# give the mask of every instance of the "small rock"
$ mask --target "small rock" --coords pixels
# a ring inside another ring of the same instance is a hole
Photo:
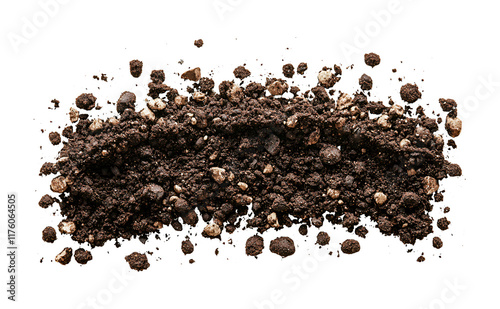
[[[383,115],[378,118],[377,123],[379,126],[385,129],[388,129],[392,127],[391,123],[389,121],[389,116],[387,115]]]
[[[203,236],[206,237],[212,238],[217,237],[221,234],[221,229],[219,225],[215,223],[209,223],[204,229],[202,233]]]
[[[58,193],[62,193],[66,191],[68,187],[66,178],[62,176],[58,176],[51,181],[50,187],[52,191]]]
[[[141,117],[148,121],[152,121],[151,122],[155,121],[156,117],[154,113],[147,107],[146,107],[139,112],[141,113],[139,113]]]
[[[273,166],[269,164],[267,164],[264,169],[263,172],[265,174],[271,174],[273,171]]]
[[[329,165],[333,165],[341,161],[341,152],[337,147],[333,146],[326,146],[321,149],[319,153],[320,158],[323,163],[324,164]]]
[[[72,249],[68,247],[66,247],[55,257],[55,261],[63,265],[67,265],[71,260],[72,256]]]
[[[240,190],[245,191],[248,189],[248,185],[246,183],[242,182],[238,182],[238,184],[237,184],[240,189]]]
[[[76,230],[76,226],[74,222],[64,220],[59,223],[58,228],[62,235],[63,234],[73,234]]]
[[[148,106],[150,110],[155,111],[160,111],[165,109],[167,105],[162,99],[158,98],[151,100],[146,100]]]
[[[423,180],[423,186],[425,194],[430,195],[431,195],[439,189],[439,185],[436,179],[432,177],[428,176],[425,176]]]
[[[446,120],[445,127],[449,135],[454,138],[459,136],[461,132],[462,128],[462,122],[459,118],[455,117],[450,117],[450,115],[447,115]]]
[[[269,85],[267,89],[273,96],[282,95],[286,92],[288,88],[288,84],[287,83],[283,83],[280,81],[275,81],[270,85]]]
[[[104,125],[104,121],[101,119],[97,118],[93,120],[89,127],[89,130],[94,132],[97,131],[102,130]]]
[[[267,220],[268,224],[272,227],[277,228],[279,227],[278,217],[277,217],[276,213],[273,212],[267,216]]]
[[[225,180],[227,176],[227,173],[225,169],[223,168],[215,167],[210,168],[211,177],[217,182],[217,183],[222,184]]]
[[[377,205],[382,205],[387,201],[387,197],[384,193],[380,192],[376,192],[374,195],[374,199]]]

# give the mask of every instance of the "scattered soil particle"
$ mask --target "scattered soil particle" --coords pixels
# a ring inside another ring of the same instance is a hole
[[[40,199],[39,204],[39,206],[43,208],[47,208],[53,204],[56,200],[56,199],[47,194],[46,194]]]
[[[55,257],[55,261],[63,265],[67,265],[71,260],[73,252],[72,253],[72,248],[66,247]]]
[[[135,110],[136,96],[134,93],[128,91],[124,91],[120,96],[117,102],[116,107],[118,113],[121,114],[128,108],[134,110]]]
[[[441,239],[438,237],[434,237],[433,240],[433,246],[434,248],[439,249],[443,247],[443,243]]]
[[[293,240],[289,237],[279,237],[271,241],[270,246],[270,250],[271,252],[281,256],[282,257],[287,257],[294,254],[295,252],[295,245]]]
[[[403,85],[400,90],[400,95],[402,100],[409,103],[413,103],[417,101],[417,100],[421,98],[421,93],[419,90],[418,86],[416,84],[412,84],[406,83],[408,84]]]
[[[444,213],[449,213],[451,209],[449,208],[451,207],[445,207],[444,209]]]
[[[300,226],[299,229],[299,233],[304,236],[308,234],[308,229],[307,225],[304,224]]]
[[[289,63],[290,64],[285,64],[282,69],[283,73],[284,76],[288,78],[292,78],[294,76],[295,72],[294,66],[293,65]]]
[[[299,232],[306,236],[308,226],[322,227],[325,223],[340,225],[362,237],[368,232],[358,225],[362,216],[372,219],[383,234],[396,236],[405,244],[413,244],[433,233],[432,200],[440,200],[439,184],[445,177],[462,175],[460,167],[447,161],[443,152],[444,139],[437,134],[439,128],[436,120],[425,115],[423,107],[398,106],[393,102],[373,101],[363,92],[346,93],[334,87],[343,72],[337,64],[333,68],[323,67],[318,75],[318,84],[298,95],[288,96],[289,86],[284,79],[267,78],[265,84],[251,82],[239,85],[233,81],[223,81],[217,87],[211,78],[201,78],[199,67],[185,72],[182,78],[194,81],[186,94],[165,84],[165,73],[161,70],[152,71],[146,108],[135,112],[136,96],[132,93],[123,92],[117,102],[117,113],[106,120],[69,110],[74,129],[63,145],[56,163],[45,163],[40,170],[41,175],[60,174],[51,181],[51,190],[59,194],[60,211],[65,220],[74,224],[68,233],[77,243],[87,243],[94,247],[119,238],[130,239],[137,237],[146,240],[170,224],[175,231],[182,231],[184,226],[204,225],[203,236],[220,239],[222,233],[231,233],[239,229],[255,229],[258,233],[300,225]],[[296,251],[291,238],[282,237],[271,241],[271,252],[285,256]],[[96,98],[91,94],[82,94],[76,99],[78,107],[89,110],[95,107]],[[420,92],[410,84],[401,96],[410,101],[420,98]],[[40,206],[46,208],[55,201],[49,196],[41,198]],[[359,242],[348,240],[344,243],[348,251],[359,247]],[[458,119],[454,108],[447,116],[451,119]],[[447,128],[455,130],[457,121],[451,120]],[[302,64],[296,69],[300,75],[305,71]],[[338,99],[332,98],[339,91]]]
[[[181,247],[182,251],[185,255],[190,254],[194,252],[194,246],[190,240],[189,239],[182,241]]]
[[[74,254],[75,261],[80,264],[87,264],[88,261],[92,260],[93,257],[92,256],[91,252],[81,248],[80,248],[76,250]]]
[[[40,176],[45,175],[43,176],[49,175],[55,173],[55,169],[54,164],[49,162],[45,162],[40,169],[40,173],[39,174]]]
[[[448,112],[453,110],[457,108],[457,104],[455,100],[451,99],[447,99],[441,98],[439,99],[439,103],[443,111]]]
[[[125,257],[126,262],[128,262],[131,269],[139,271],[141,271],[149,268],[150,265],[147,258],[146,254],[143,254],[136,252],[133,253]]]
[[[297,69],[297,73],[302,75],[307,71],[308,67],[307,63],[302,62],[298,65]]]
[[[374,53],[368,53],[364,55],[364,60],[366,65],[373,67],[379,65],[381,60],[379,55]]]
[[[89,93],[84,93],[77,97],[75,102],[77,107],[81,109],[88,110],[92,110],[96,105],[96,98],[93,94]]]
[[[185,72],[181,75],[181,78],[185,80],[198,81],[200,80],[201,76],[201,71],[199,67],[192,69]]]
[[[50,132],[49,135],[49,139],[50,141],[53,145],[57,145],[61,143],[61,137],[59,133],[57,132]]]
[[[196,40],[194,41],[194,45],[199,48],[200,48],[204,45],[204,41],[201,39]]]
[[[251,72],[243,66],[238,66],[238,67],[234,69],[233,73],[235,77],[243,80],[244,79],[251,75]]]
[[[50,243],[56,242],[54,241],[57,240],[57,235],[55,229],[52,227],[49,226],[45,228],[42,233],[42,237],[43,241]]]
[[[442,230],[446,230],[448,229],[451,222],[445,217],[438,219],[437,224],[438,228]]]
[[[361,89],[367,91],[367,90],[371,90],[373,85],[373,81],[371,77],[365,74],[363,74],[359,80],[359,84]]]
[[[352,254],[356,253],[360,251],[360,245],[358,241],[353,239],[346,239],[341,245],[341,251],[346,254]]]
[[[425,261],[425,257],[424,256],[420,256],[417,258],[417,262],[424,262]]]
[[[60,107],[60,101],[56,99],[52,99],[54,100],[51,100],[51,104],[52,102],[54,106],[53,105],[54,109],[56,109]]]
[[[142,73],[143,67],[143,62],[138,60],[134,60],[130,61],[130,72],[133,77],[136,78],[140,77]]]
[[[191,264],[195,263],[195,260],[194,259],[190,259],[189,262]]]
[[[254,235],[247,239],[245,248],[246,250],[246,254],[249,256],[256,256],[262,253],[262,252],[264,248],[264,241],[262,237],[258,235]]]
[[[355,234],[360,237],[362,238],[366,238],[366,236],[368,233],[368,231],[366,227],[362,226],[358,226],[355,230]]]
[[[319,246],[324,246],[329,244],[330,240],[330,236],[325,232],[319,232],[317,236],[317,239],[316,244],[321,245]]]

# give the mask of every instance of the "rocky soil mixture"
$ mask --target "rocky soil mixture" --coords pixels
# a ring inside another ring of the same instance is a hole
[[[57,162],[44,164],[39,174],[52,176],[51,190],[58,194],[56,199],[43,195],[39,205],[45,209],[57,200],[65,223],[61,230],[70,235],[76,242],[99,246],[121,237],[125,239],[156,233],[165,226],[206,226],[202,235],[212,238],[244,228],[254,229],[259,233],[296,226],[304,236],[310,226],[322,227],[326,222],[341,226],[363,238],[369,232],[358,223],[363,215],[376,222],[381,233],[398,237],[404,244],[413,244],[433,233],[432,199],[442,199],[438,183],[446,177],[462,175],[460,167],[447,161],[443,153],[445,140],[438,132],[438,121],[425,113],[422,107],[412,110],[422,96],[416,84],[406,84],[401,88],[400,97],[412,105],[402,106],[389,102],[372,101],[365,91],[372,89],[372,79],[366,74],[359,78],[360,89],[355,93],[345,93],[333,87],[342,76],[341,67],[320,70],[317,85],[301,94],[297,87],[290,88],[287,81],[277,78],[268,78],[265,84],[250,81],[244,86],[238,81],[228,80],[217,85],[198,68],[183,73],[181,78],[192,81],[191,92],[184,94],[166,84],[163,70],[152,71],[147,107],[137,111],[136,95],[128,90],[116,99],[116,114],[108,119],[91,118],[73,108],[69,114],[74,127],[66,130]],[[445,127],[451,137],[459,136],[461,129],[455,101],[443,98],[440,102],[447,114]],[[294,241],[286,236],[271,241],[270,251],[285,257],[295,252]],[[84,111],[96,108],[96,96],[84,92],[75,99],[75,106]],[[262,252],[265,244],[260,236],[254,236],[247,241],[246,254],[256,256]],[[149,267],[146,256],[134,253],[126,258],[132,268],[139,270]],[[361,250],[357,240],[348,240],[342,244],[342,252],[351,254]],[[130,62],[130,74],[136,78],[142,74],[142,61],[134,60]],[[236,78],[243,79],[252,74],[244,66],[233,71]],[[380,56],[367,53],[366,64],[373,67],[380,63]],[[74,256],[84,264],[92,258],[86,252],[78,251]],[[280,74],[293,78],[294,65],[286,64]],[[190,241],[184,241],[181,248],[187,255],[195,248]],[[331,241],[326,233],[318,236],[318,244],[326,245]],[[72,252],[66,249],[60,258],[61,263],[69,262]],[[53,145],[61,142],[60,135],[53,131],[49,136]],[[439,220],[439,228],[445,231],[450,223],[445,217]],[[56,240],[53,231],[45,230],[44,241]],[[305,74],[307,63],[297,65],[297,74]],[[443,244],[433,240],[436,248]],[[293,96],[282,96],[293,90]]]

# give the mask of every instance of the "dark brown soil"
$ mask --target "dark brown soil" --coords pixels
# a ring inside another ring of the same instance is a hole
[[[270,246],[270,250],[271,252],[279,255],[282,257],[287,257],[294,254],[295,252],[295,246],[294,242],[291,238],[287,237],[280,237],[271,241]]]
[[[441,98],[440,100],[439,98],[439,102],[443,111],[448,112],[453,110],[457,108],[457,104],[455,100],[451,99],[447,99]]]
[[[40,199],[39,204],[39,206],[43,208],[47,208],[53,204],[56,200],[56,199],[47,194],[46,194]]]
[[[96,97],[92,94],[86,93],[84,93],[82,94],[76,98],[76,106],[81,109],[88,110],[92,110],[96,105]]]
[[[433,247],[434,247],[438,249],[442,248],[443,247],[443,243],[442,240],[438,237],[434,237],[433,240]]]
[[[143,68],[143,62],[138,60],[133,60],[131,61],[130,62],[130,72],[133,77],[137,78],[141,76]]]
[[[43,241],[50,243],[56,242],[54,241],[57,240],[57,236],[56,232],[54,228],[49,226],[44,229],[42,233],[42,237]]]
[[[329,237],[328,233],[322,231],[318,233],[317,238],[316,244],[321,245],[319,246],[324,246],[329,244],[330,240],[330,235]]]
[[[438,228],[440,228],[442,230],[446,230],[448,229],[451,222],[445,217],[438,219],[437,224]]]
[[[87,264],[91,259],[92,261],[92,255],[90,251],[85,250],[81,248],[80,248],[76,250],[74,254],[75,261],[80,264]]]
[[[352,254],[356,253],[360,251],[360,245],[358,241],[353,239],[346,239],[341,245],[341,251],[346,254]]]
[[[251,75],[251,72],[243,66],[238,66],[233,72],[233,73],[235,77],[240,79],[244,79]]]
[[[303,75],[308,68],[308,64],[303,62],[299,64],[297,68],[297,73]]]
[[[436,120],[426,116],[421,106],[414,114],[410,107],[399,109],[383,102],[372,101],[363,93],[340,93],[340,99],[334,100],[323,86],[317,86],[290,100],[280,96],[290,89],[285,79],[268,78],[265,85],[255,82],[242,86],[232,81],[223,81],[217,88],[211,78],[201,76],[199,67],[183,73],[182,78],[194,81],[189,94],[185,96],[165,84],[165,74],[161,69],[151,72],[150,96],[167,106],[135,111],[135,94],[124,91],[117,102],[117,114],[100,122],[83,113],[59,154],[60,160],[55,164],[45,163],[39,172],[43,175],[61,173],[52,186],[59,192],[61,214],[76,225],[76,231],[70,235],[77,242],[100,247],[110,240],[144,237],[159,232],[162,226],[169,226],[178,231],[201,224],[204,228],[203,235],[212,238],[244,228],[254,229],[258,232],[300,225],[299,233],[306,236],[308,226],[322,227],[327,223],[340,225],[364,238],[368,230],[358,223],[363,214],[374,221],[383,234],[397,236],[404,244],[412,244],[433,233],[432,201],[438,193],[439,182],[449,176],[461,176],[460,166],[447,161],[443,153],[444,141],[434,134],[439,127]],[[271,241],[271,251],[281,255],[296,251],[292,239],[285,237]],[[77,107],[88,111],[95,106],[96,98],[91,94],[82,94],[76,99]],[[402,87],[401,97],[408,102],[421,97],[417,86],[408,84]],[[338,65],[332,69],[324,67],[333,81],[324,81],[329,86],[334,86],[343,72]],[[240,66],[233,74],[242,80],[251,73]],[[55,201],[48,195],[40,199],[40,207],[47,208]],[[344,242],[347,251],[359,248],[358,241],[350,240]],[[251,253],[259,252],[259,246],[250,243]],[[243,224],[241,219],[248,216],[250,209],[254,215]],[[137,253],[126,258],[133,262],[139,258]],[[442,218],[438,222],[438,227],[448,226]],[[302,63],[297,69],[298,74],[305,73]],[[374,56],[369,56],[367,63],[374,64]]]
[[[294,66],[291,64],[285,64],[283,67],[282,72],[283,70],[283,75],[288,78],[292,78],[294,76],[295,72]]]
[[[61,143],[61,137],[59,133],[57,132],[50,132],[49,135],[49,139],[50,141],[53,145],[57,145]]]
[[[201,48],[204,44],[203,40],[201,39],[196,40],[194,41],[194,45],[199,48]]]
[[[368,229],[367,231],[366,227],[362,226],[358,226],[355,230],[355,234],[360,237],[362,238],[366,238],[367,233],[368,235]]]
[[[379,65],[381,60],[379,55],[374,53],[369,53],[364,55],[364,60],[366,65],[373,67]]]
[[[125,259],[129,264],[130,268],[135,270],[140,271],[147,269],[150,265],[147,258],[146,254],[141,254],[137,252],[135,252],[125,257]]]
[[[373,85],[373,82],[371,77],[365,74],[363,74],[359,80],[359,84],[361,89],[367,91],[367,90],[371,90]]]
[[[262,253],[262,252],[264,248],[264,240],[261,236],[257,235],[255,235],[247,239],[245,248],[246,250],[246,254],[250,256],[256,256]]]
[[[182,251],[185,255],[190,254],[194,252],[194,246],[190,240],[188,239],[183,241],[182,240],[181,249]]]
[[[409,84],[409,83],[402,86],[400,91],[400,95],[402,100],[409,103],[413,103],[417,101],[417,100],[421,98],[421,93],[418,88],[419,87],[415,84]]]

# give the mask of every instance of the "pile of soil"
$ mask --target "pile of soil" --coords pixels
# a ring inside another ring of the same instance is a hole
[[[438,182],[449,176],[461,176],[460,167],[447,161],[443,153],[445,142],[443,137],[437,133],[440,121],[428,116],[420,105],[414,113],[411,105],[402,106],[371,100],[365,90],[372,89],[372,79],[364,74],[360,79],[361,90],[352,94],[336,91],[340,97],[332,96],[333,87],[342,75],[341,67],[323,68],[318,75],[318,85],[308,91],[300,93],[297,87],[289,87],[286,80],[269,77],[265,85],[250,81],[245,87],[234,81],[223,81],[216,89],[212,78],[202,77],[199,67],[184,73],[181,77],[193,81],[191,92],[186,96],[165,84],[165,73],[161,70],[152,71],[148,107],[136,111],[136,95],[128,91],[116,99],[116,116],[106,119],[91,118],[84,114],[72,118],[74,129],[65,129],[65,138],[57,162],[44,164],[40,175],[58,174],[51,183],[51,190],[59,194],[57,201],[65,221],[75,224],[70,236],[79,243],[88,243],[94,248],[121,237],[125,239],[157,233],[162,227],[171,225],[177,231],[186,226],[207,225],[202,235],[212,238],[244,228],[253,228],[260,234],[268,230],[296,226],[304,236],[309,226],[321,227],[326,221],[341,226],[363,238],[369,232],[359,224],[362,214],[376,222],[381,234],[397,236],[404,244],[412,244],[433,233],[432,199],[442,199]],[[270,251],[285,257],[295,252],[294,241],[286,236],[271,241]],[[457,136],[461,128],[453,100],[441,100],[448,111],[447,130]],[[401,89],[401,99],[412,104],[422,97],[416,85],[406,84]],[[76,98],[75,105],[82,110],[93,110],[96,100],[95,94],[85,93]],[[265,244],[260,236],[254,236],[247,242],[246,253],[253,256],[262,253]],[[134,254],[126,258],[134,269],[142,270],[149,266],[144,255]],[[348,240],[342,244],[342,251],[350,254],[359,251],[361,245],[356,240]],[[142,72],[142,62],[135,60],[130,63],[131,75],[137,78]],[[366,64],[373,67],[380,63],[379,55],[369,54],[365,58]],[[234,73],[239,80],[250,76],[250,71],[239,66]],[[195,247],[187,240],[182,243],[182,251],[188,255]],[[282,73],[287,77],[294,76],[293,64],[286,64]],[[327,245],[330,241],[327,233],[318,235],[318,244]],[[46,208],[54,202],[45,195],[39,205]],[[61,141],[58,133],[50,133],[50,139],[55,145]],[[300,63],[296,72],[304,75],[308,64]],[[44,239],[51,242],[56,236],[44,231]],[[440,228],[448,228],[449,220],[440,219]],[[242,218],[248,216],[251,210],[252,215],[243,225]],[[293,93],[293,97],[281,96],[289,91]]]

